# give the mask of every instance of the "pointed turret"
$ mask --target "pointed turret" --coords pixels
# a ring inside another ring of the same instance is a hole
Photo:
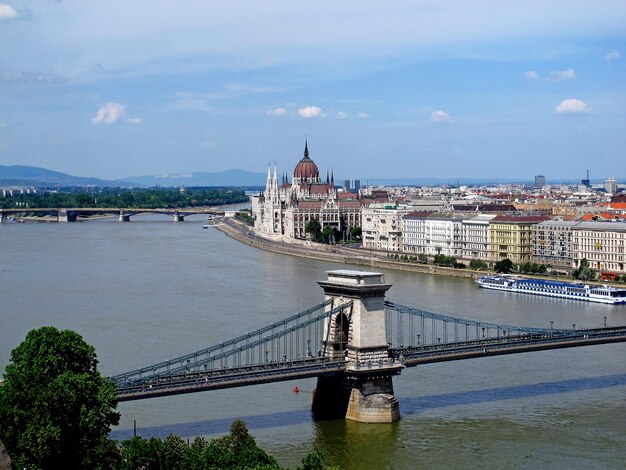
[[[308,144],[308,140],[306,136],[305,138],[305,142],[304,157],[307,158],[309,157]]]

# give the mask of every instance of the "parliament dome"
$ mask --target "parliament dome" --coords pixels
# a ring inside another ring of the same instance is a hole
[[[309,158],[308,145],[306,142],[305,145],[304,156],[296,166],[293,174],[293,178],[302,181],[310,181],[315,180],[316,182],[319,178],[319,171],[317,165]]]

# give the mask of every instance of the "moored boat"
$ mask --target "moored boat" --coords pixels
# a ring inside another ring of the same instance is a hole
[[[609,304],[621,304],[626,303],[626,289],[605,285],[592,285],[575,282],[570,282],[556,281],[522,277],[509,275],[493,275],[480,277],[476,281],[479,286],[483,288],[513,292],[593,302]]]

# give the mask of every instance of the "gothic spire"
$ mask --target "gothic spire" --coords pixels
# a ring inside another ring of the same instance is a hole
[[[304,157],[308,158],[309,157],[308,144],[308,139],[305,135],[305,142]]]

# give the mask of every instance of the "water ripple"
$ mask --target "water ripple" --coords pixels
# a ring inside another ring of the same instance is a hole
[[[417,414],[425,410],[452,406],[494,402],[503,400],[543,396],[564,393],[606,388],[615,386],[626,385],[626,373],[620,374],[522,385],[451,393],[427,396],[400,398],[400,404],[403,416]],[[186,423],[177,423],[138,428],[138,433],[145,437],[157,437],[164,438],[171,433],[184,437],[217,434],[223,434],[227,432],[231,423],[237,416]],[[312,419],[310,409],[297,410],[239,417],[246,422],[249,429],[263,429],[310,423]],[[117,440],[122,440],[131,438],[133,434],[133,429],[118,429],[111,432],[110,438]]]

